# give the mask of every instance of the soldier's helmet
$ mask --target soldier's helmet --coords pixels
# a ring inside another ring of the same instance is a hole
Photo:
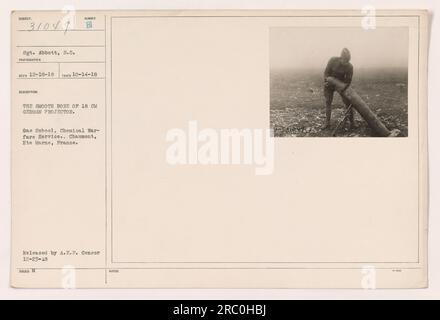
[[[341,58],[346,61],[349,62],[351,59],[351,55],[350,51],[346,48],[343,48],[342,52],[341,53]]]

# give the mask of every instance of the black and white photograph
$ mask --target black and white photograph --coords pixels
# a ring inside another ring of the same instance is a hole
[[[368,30],[358,27],[311,27],[307,28],[287,27],[273,27],[270,31],[270,124],[275,137],[408,137],[408,28],[385,27]]]

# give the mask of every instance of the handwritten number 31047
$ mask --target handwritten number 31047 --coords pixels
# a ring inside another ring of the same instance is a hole
[[[56,31],[64,31],[65,34],[69,29],[70,27],[70,21],[67,21],[63,24],[60,20],[55,23],[51,23],[47,22],[46,23],[40,22],[39,23],[35,22],[31,22],[28,31],[49,31],[51,30]]]

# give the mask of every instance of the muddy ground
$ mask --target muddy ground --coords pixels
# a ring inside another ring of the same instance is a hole
[[[276,137],[330,137],[333,130],[343,117],[346,109],[338,93],[334,95],[332,114],[332,128],[323,130],[322,126],[325,121],[325,102],[323,94],[323,77],[322,72],[315,70],[279,70],[271,72],[270,125],[274,130]],[[400,136],[408,136],[407,71],[402,69],[376,70],[355,70],[352,87],[377,115],[389,130],[397,129],[401,132]],[[348,121],[337,131],[336,136],[351,137],[371,137],[375,135],[359,114],[355,112],[356,129],[350,130]]]

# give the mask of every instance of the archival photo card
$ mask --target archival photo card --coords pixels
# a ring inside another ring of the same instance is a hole
[[[428,13],[424,11],[164,11],[14,11],[11,15],[12,215],[11,286],[19,288],[425,288],[428,284],[427,259],[427,99]]]

